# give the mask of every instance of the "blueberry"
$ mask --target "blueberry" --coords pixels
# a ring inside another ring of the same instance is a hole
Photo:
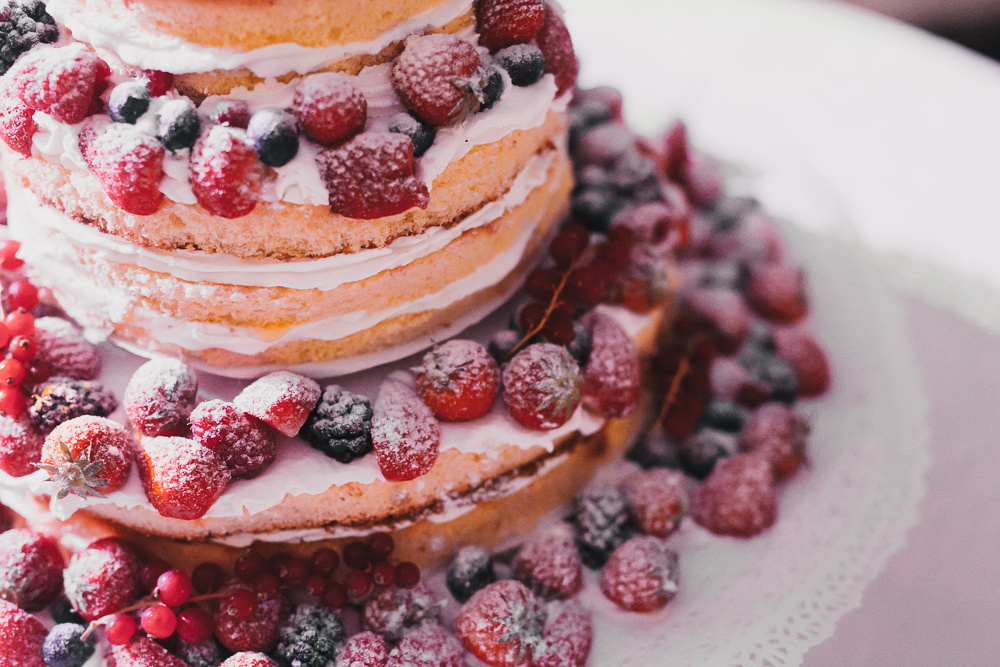
[[[53,620],[58,624],[68,623],[79,624],[85,624],[86,622],[74,609],[66,598],[60,597],[49,607],[49,612]]]
[[[575,336],[574,340],[569,345],[567,349],[577,362],[581,369],[585,367],[589,359],[592,342],[592,338],[590,333],[580,322],[574,322],[573,325]]]
[[[607,232],[610,227],[611,219],[625,206],[625,200],[611,188],[585,188],[572,196],[571,205],[573,216],[587,227],[590,231]]]
[[[134,124],[149,108],[151,97],[149,92],[144,84],[137,81],[128,81],[118,85],[112,90],[108,99],[108,113],[115,122]]]
[[[180,640],[174,654],[191,667],[218,667],[224,660],[226,656],[226,651],[213,636],[205,643],[194,645]]]
[[[254,145],[261,160],[264,164],[274,167],[279,167],[288,163],[297,155],[299,148],[298,126],[294,116],[286,112],[275,109],[264,109],[253,114],[247,127],[247,136]]]
[[[201,126],[200,118],[194,105],[190,100],[183,98],[168,101],[160,109],[157,115],[158,129],[158,137],[161,142],[168,150],[175,152],[180,149],[193,147],[199,135]]]
[[[731,456],[735,451],[735,443],[732,436],[716,430],[707,428],[702,428],[681,442],[678,454],[682,470],[688,475],[697,479],[705,479],[713,470],[717,462],[723,458]]]
[[[529,86],[540,80],[545,71],[545,59],[543,53],[538,47],[528,44],[519,44],[499,50],[495,56],[495,62],[501,67],[506,70],[513,84],[520,87]]]
[[[68,623],[55,625],[49,632],[42,645],[42,657],[48,667],[81,667],[94,652],[94,640],[92,636],[85,641],[80,638],[86,629],[83,625]]]
[[[645,469],[662,467],[675,468],[680,468],[679,451],[678,445],[673,441],[658,433],[654,433],[640,438],[631,448],[627,454],[627,458],[637,463]]]
[[[487,77],[487,82],[483,87],[484,101],[480,107],[480,111],[490,109],[499,100],[503,93],[505,88],[505,83],[500,69],[495,66],[490,66]]]
[[[409,114],[401,111],[389,120],[388,131],[390,132],[403,134],[410,137],[414,147],[414,157],[420,157],[430,148],[434,141],[436,134],[436,127],[423,123]]]
[[[713,399],[706,408],[702,416],[702,424],[709,428],[732,433],[737,433],[742,429],[746,419],[746,413],[740,406],[731,401],[723,399]]]
[[[522,334],[512,328],[500,331],[493,335],[488,344],[488,351],[498,364],[502,364],[506,362],[510,352],[515,347],[522,337]]]
[[[459,550],[446,575],[446,586],[458,602],[464,603],[477,591],[496,581],[496,575],[494,571],[492,559],[487,551],[481,547],[475,546],[466,546]]]

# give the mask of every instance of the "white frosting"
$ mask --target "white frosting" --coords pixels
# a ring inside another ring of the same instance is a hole
[[[376,55],[390,45],[410,35],[441,27],[468,12],[474,3],[470,0],[448,0],[387,30],[372,40],[321,47],[309,47],[294,43],[280,43],[245,51],[199,45],[177,36],[143,30],[133,23],[108,14],[88,9],[87,3],[77,0],[48,0],[45,7],[55,19],[70,30],[75,38],[114,52],[125,62],[142,68],[180,74],[247,68],[259,77],[277,77],[294,72],[305,73],[319,70],[340,61],[363,55]]]

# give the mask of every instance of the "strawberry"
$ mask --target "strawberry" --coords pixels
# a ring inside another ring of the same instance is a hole
[[[211,213],[224,218],[236,218],[249,214],[260,199],[267,172],[265,165],[261,162],[253,145],[248,139],[244,130],[224,125],[214,125],[204,132],[192,150],[190,161],[190,178],[193,192],[199,204]]]
[[[306,421],[319,400],[321,393],[321,387],[312,379],[286,371],[277,371],[260,378],[249,385],[233,400],[234,405],[244,412],[263,421],[288,437],[295,437]]]
[[[582,381],[576,361],[565,348],[551,343],[536,343],[525,348],[516,354],[503,371],[504,400],[511,415],[517,422],[530,428],[541,429],[552,429],[561,426],[572,416],[580,402]]]
[[[0,667],[47,667],[42,657],[42,646],[48,632],[41,622],[12,603],[0,600],[0,658]]]
[[[331,211],[336,214],[359,219],[372,219],[398,214],[415,207],[426,209],[429,203],[429,192],[425,184],[414,177],[414,144],[407,135],[389,132],[364,132],[339,148],[322,151],[318,160],[322,176],[329,192]]]
[[[770,462],[776,481],[781,481],[788,478],[796,472],[805,459],[806,440],[809,430],[808,424],[789,407],[781,403],[769,403],[760,407],[753,413],[740,433],[739,450],[755,453]]]
[[[193,370],[179,360],[160,358],[145,362],[131,377],[125,389],[123,402],[126,413],[135,428],[144,436],[158,436],[181,435],[187,432],[187,420],[193,409],[197,398],[198,380]]]
[[[694,498],[692,515],[695,521],[715,534],[742,537],[751,537],[770,527],[776,519],[777,508],[772,467],[767,460],[753,453],[743,453],[720,461],[706,481],[700,486]]]
[[[49,473],[51,481],[58,486],[57,498],[63,498],[72,493],[84,498],[90,495],[101,497],[121,487],[127,479],[131,469],[132,439],[125,427],[107,418],[94,416],[80,416],[60,424],[45,439],[39,467]]]
[[[164,437],[141,438],[136,454],[136,458],[148,499],[162,516],[188,520],[201,518],[222,494],[231,480],[231,475],[223,460],[213,451],[193,440],[177,437]]]
[[[752,268],[748,279],[745,294],[750,306],[764,318],[777,322],[788,324],[795,323],[806,315],[808,308],[802,272],[779,262],[773,262]]]
[[[405,636],[389,654],[385,667],[466,667],[465,654],[460,643],[443,627],[434,623],[426,623]],[[339,660],[336,667],[341,667]],[[369,667],[366,662],[363,667]]]
[[[499,372],[496,362],[481,344],[468,340],[452,339],[428,352],[424,357],[422,366],[417,369],[417,385],[422,397],[438,419],[445,421],[460,421],[478,418],[489,412],[495,400],[499,384]]]
[[[233,655],[222,662],[219,667],[278,667],[277,663],[272,659],[262,653],[256,652],[241,652]]]
[[[389,648],[382,636],[370,631],[365,631],[354,635],[349,638],[342,649],[338,652],[335,667],[385,667],[389,656]]]
[[[241,619],[228,612],[224,605],[219,605],[214,614],[216,623],[215,636],[226,648],[233,652],[248,651],[268,653],[275,647],[278,639],[279,624],[288,613],[288,604],[283,596],[279,595],[266,600],[260,600],[249,619]],[[219,592],[223,595],[231,594],[238,590],[249,590],[246,585],[234,581],[230,583]]]
[[[108,66],[82,43],[75,42],[63,47],[43,45],[32,50],[18,65],[14,80],[14,84],[21,99],[28,107],[49,114],[63,123],[74,124],[84,119],[91,104],[97,84],[110,73]]]
[[[44,438],[29,420],[25,414],[15,418],[0,414],[0,470],[13,477],[21,477],[36,471],[36,465],[40,460]]]
[[[546,5],[543,25],[536,36],[536,41],[545,58],[545,73],[554,75],[559,95],[574,88],[579,67],[569,32],[561,18],[550,5]]]
[[[649,536],[637,536],[625,542],[614,551],[601,571],[600,586],[605,596],[627,611],[651,612],[664,607],[678,592],[678,559],[676,553],[666,548],[659,539]]]
[[[638,352],[631,338],[618,322],[608,315],[598,311],[590,311],[581,322],[591,335],[591,350],[584,371],[581,391],[583,406],[591,412],[606,418],[617,418],[627,415],[638,401],[641,391],[641,370]]]
[[[64,589],[67,598],[75,611],[89,621],[114,613],[134,603],[142,594],[140,579],[141,564],[138,555],[130,545],[117,538],[105,538],[95,542],[73,556],[63,574]]]
[[[430,409],[421,399],[417,392],[412,375],[404,372],[394,372],[388,376],[381,386],[373,408],[372,429],[372,441],[380,469],[388,481],[403,481],[413,479],[427,473],[437,459],[440,441],[440,428]]]
[[[109,199],[119,208],[136,215],[150,215],[157,212],[163,197],[158,187],[163,174],[162,168],[165,150],[161,143],[135,126],[123,123],[110,123],[101,127],[88,136],[83,153],[88,165],[100,182]]]
[[[260,420],[243,412],[233,404],[218,400],[203,402],[195,408],[190,417],[193,439],[217,453],[222,458],[234,479],[252,478],[258,475],[273,462],[276,455],[276,446],[273,432]]]
[[[40,317],[35,322],[35,342],[37,346],[36,362],[43,362],[48,365],[52,375],[84,380],[93,380],[99,375],[101,368],[101,357],[96,346],[87,341],[80,330],[67,320],[55,317]]]
[[[797,394],[802,397],[814,397],[825,393],[829,387],[831,379],[829,363],[825,351],[809,332],[801,328],[776,327],[773,337],[778,356],[788,362],[793,369],[797,380]]]
[[[592,620],[589,613],[574,606],[563,611],[545,631],[541,648],[532,660],[531,667],[585,667],[590,653],[593,636]]]
[[[477,31],[480,37],[479,43],[493,52],[512,45],[526,43],[532,40],[542,27],[545,19],[545,5],[543,0],[480,0],[476,4]]]
[[[536,539],[528,543],[520,550],[513,563],[513,574],[515,578],[528,586],[536,593],[547,598],[567,599],[575,596],[583,586],[582,563],[577,548],[568,536],[549,534]]]
[[[450,34],[432,34],[407,39],[405,51],[396,59],[392,69],[393,86],[402,102],[417,118],[435,126],[448,125],[478,110],[485,101],[483,89],[487,82],[486,70],[478,51],[469,41]]]
[[[455,633],[469,651],[482,661],[494,667],[516,667],[530,661],[541,642],[546,616],[545,608],[529,589],[519,582],[511,580],[502,580],[490,585],[474,594],[462,607],[454,621]]]
[[[26,611],[33,612],[40,611],[50,604],[62,590],[62,573],[65,563],[56,541],[49,536],[24,529],[6,531],[0,535],[0,598],[14,603]]]
[[[110,663],[116,667],[187,667],[186,663],[179,658],[173,655],[166,649],[149,637],[140,635],[125,645],[115,645],[111,646]]]
[[[355,84],[354,77],[338,72],[324,72],[306,77],[298,86],[294,99],[294,113],[306,135],[318,144],[325,146],[333,146],[354,136],[363,130],[367,119],[367,100]]]
[[[11,149],[25,156],[31,156],[32,139],[37,129],[37,124],[33,118],[34,110],[29,108],[18,97],[0,97],[0,136]]]
[[[626,499],[633,524],[641,533],[665,538],[677,530],[685,513],[688,502],[683,475],[676,471],[663,468],[656,468],[649,470],[636,472],[625,479],[620,487]]]

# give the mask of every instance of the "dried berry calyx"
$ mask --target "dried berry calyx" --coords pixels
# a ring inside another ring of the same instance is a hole
[[[54,482],[59,488],[57,498],[62,499],[73,493],[83,498],[90,496],[101,498],[106,497],[96,489],[107,486],[108,480],[100,476],[105,466],[104,460],[90,461],[88,452],[83,452],[76,460],[65,443],[59,443],[65,460],[57,464],[49,464],[39,463],[38,467],[50,474],[50,481]]]

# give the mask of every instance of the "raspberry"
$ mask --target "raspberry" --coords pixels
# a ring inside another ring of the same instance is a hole
[[[33,118],[34,110],[25,105],[18,97],[0,97],[0,136],[12,150],[25,156],[31,156],[32,139],[37,129],[37,124]]]
[[[42,647],[47,633],[45,627],[41,622],[12,603],[0,599],[0,644],[3,648],[3,653],[0,657],[0,664],[4,667],[47,667],[42,657]]]
[[[95,88],[107,70],[107,65],[81,43],[72,43],[64,47],[40,46],[32,51],[18,66],[14,78],[14,84],[21,99],[28,107],[47,113],[63,123],[74,124],[84,119],[94,96]]]
[[[746,298],[752,308],[764,318],[777,322],[791,324],[803,318],[808,310],[807,300],[804,289],[804,278],[801,271],[777,262],[773,262],[752,268],[746,287]]]
[[[617,418],[628,414],[638,401],[641,390],[641,370],[638,352],[633,341],[617,321],[603,313],[593,311],[583,318],[583,325],[591,334],[591,347],[587,364],[583,372],[582,396],[584,408],[605,418]]]
[[[321,152],[318,161],[321,173],[330,195],[331,211],[336,214],[359,219],[372,219],[399,214],[415,207],[426,209],[430,200],[427,185],[414,177],[414,144],[406,135],[389,132],[364,132],[342,146]]]
[[[57,377],[46,381],[43,385],[36,387],[29,413],[31,421],[43,432],[47,432],[72,419],[83,416],[105,417],[113,413],[118,407],[118,401],[112,393],[98,382]]]
[[[284,667],[325,667],[333,662],[346,637],[343,625],[336,613],[315,606],[303,604],[297,607],[293,615],[280,626],[278,633],[278,643],[272,654],[278,664]]]
[[[479,0],[476,6],[477,31],[480,37],[479,43],[493,52],[512,45],[526,43],[532,40],[542,27],[545,17],[545,6],[543,0]]]
[[[49,473],[50,480],[58,486],[57,498],[63,498],[72,493],[84,498],[90,495],[102,496],[121,487],[127,479],[131,468],[132,438],[123,426],[109,419],[95,416],[80,416],[72,419],[60,425],[46,437],[39,467]]]
[[[466,602],[475,592],[496,581],[496,575],[494,571],[492,559],[487,551],[481,547],[471,545],[463,547],[459,550],[447,572],[446,579],[447,588],[458,601],[462,603]]]
[[[496,363],[483,346],[471,340],[452,339],[436,347],[424,355],[422,366],[417,371],[417,384],[422,397],[438,419],[445,421],[462,421],[478,418],[489,412],[495,399],[499,383],[499,373]]]
[[[419,119],[436,126],[448,125],[477,110],[485,100],[483,89],[487,82],[485,67],[476,48],[466,40],[450,34],[432,34],[408,39],[405,50],[396,60],[392,69],[393,85],[403,104]]]
[[[0,598],[16,604],[25,611],[37,612],[49,605],[62,590],[62,571],[65,564],[58,545],[54,539],[46,535],[23,529],[16,529],[0,533]]]
[[[324,390],[320,399],[301,432],[303,439],[316,449],[342,463],[348,463],[367,454],[372,448],[371,432],[373,412],[369,398],[354,394],[337,385],[329,385]]]
[[[580,402],[582,381],[577,363],[565,348],[549,343],[536,343],[525,348],[516,354],[503,371],[504,400],[511,415],[517,422],[530,428],[543,429],[557,428],[570,419]]]
[[[615,548],[627,540],[630,534],[628,529],[629,519],[626,500],[620,492],[612,488],[605,488],[598,491],[584,494],[576,499],[572,521],[574,525],[576,546],[580,552],[582,562],[589,568],[595,569],[603,565]]]
[[[289,437],[295,437],[306,421],[319,400],[321,393],[320,386],[312,379],[286,371],[277,371],[264,376],[247,386],[233,401],[238,408],[270,425],[283,434]]]
[[[365,631],[350,637],[338,654],[334,667],[385,667],[389,654],[389,647],[381,636],[373,632]]]
[[[391,642],[398,642],[405,634],[428,620],[437,621],[443,600],[438,600],[426,585],[418,583],[415,587],[409,589],[395,588],[387,588],[368,600],[364,608],[364,624],[367,629],[378,633]]]
[[[255,207],[260,198],[267,170],[243,130],[223,125],[215,125],[202,134],[192,151],[190,162],[190,177],[193,192],[199,204],[212,214],[225,218],[236,218],[249,214]]]
[[[36,470],[35,464],[40,461],[41,454],[44,437],[38,432],[25,414],[15,418],[0,414],[0,470],[13,477],[20,477],[30,474]]]
[[[605,596],[627,611],[648,612],[663,608],[678,592],[678,559],[676,553],[666,548],[659,539],[649,536],[639,536],[631,539],[617,548],[601,571],[600,586]]]
[[[299,85],[294,96],[294,112],[303,130],[310,139],[323,146],[333,146],[354,136],[363,130],[367,119],[367,100],[354,83],[354,78],[346,74],[338,72],[326,72],[307,76]]]
[[[241,652],[231,656],[221,663],[220,667],[276,667],[278,663],[262,653],[256,652]],[[304,661],[301,665],[307,665]]]
[[[97,177],[110,200],[121,209],[136,215],[149,215],[157,212],[163,196],[159,189],[159,184],[163,174],[162,166],[165,153],[164,147],[154,138],[134,126],[121,123],[110,123],[81,134],[81,150],[89,166]]]
[[[50,667],[81,667],[93,655],[95,648],[95,638],[92,636],[83,641],[81,637],[85,630],[85,626],[77,624],[60,624],[53,627],[46,637],[42,646],[42,656],[46,664]]]
[[[461,608],[454,622],[455,633],[469,651],[482,661],[494,667],[516,667],[530,661],[541,642],[546,616],[545,608],[529,589],[519,582],[511,580],[501,580],[479,591]]]
[[[136,452],[136,461],[142,475],[143,484],[149,501],[162,516],[189,520],[201,518],[224,492],[231,479],[231,475],[225,463],[215,452],[193,440],[177,437],[162,437],[142,438]]]
[[[117,538],[105,538],[95,542],[73,556],[63,574],[64,591],[74,609],[87,621],[92,621],[126,607],[137,601],[141,594],[139,579],[141,564],[138,556],[131,546]]]
[[[130,642],[122,645],[112,645],[109,662],[117,667],[188,667],[182,660],[174,656],[150,638],[145,636],[139,636]]]
[[[773,473],[776,481],[784,480],[794,474],[805,459],[806,440],[809,430],[808,424],[789,407],[779,403],[769,403],[757,409],[750,417],[740,434],[739,449],[743,451],[755,453],[771,463]]]
[[[545,631],[541,648],[531,662],[531,667],[585,667],[591,650],[593,631],[590,614],[578,608],[570,607],[561,613]]]
[[[143,82],[151,96],[155,97],[159,97],[164,95],[174,88],[174,75],[170,73],[157,70],[142,69],[138,76],[138,80]]]
[[[256,651],[268,653],[275,647],[278,639],[278,628],[280,621],[287,615],[287,604],[281,595],[271,599],[259,602],[248,618],[241,618],[226,612],[226,607],[222,604],[215,614],[216,626],[215,637],[228,649],[233,652],[248,651]],[[243,584],[232,582],[220,592],[226,594],[238,591],[249,591]],[[255,598],[251,592],[251,599]]]
[[[544,56],[545,62],[545,72],[554,75],[559,95],[571,89],[575,84],[579,67],[569,32],[561,18],[550,6],[546,4],[544,22],[536,37],[536,41]]]
[[[133,374],[126,387],[123,399],[125,410],[134,427],[146,436],[181,435],[187,431],[187,420],[195,405],[198,385],[197,376],[188,366],[175,359],[161,358],[146,362]]]
[[[662,468],[655,468],[650,470],[637,472],[626,478],[621,487],[626,499],[633,525],[641,533],[664,538],[675,532],[679,527],[688,503],[683,477],[680,473]]]
[[[220,456],[234,479],[253,478],[260,474],[275,460],[276,446],[274,435],[266,425],[257,418],[245,413],[234,405],[220,400],[211,400],[198,405],[190,415],[192,438],[204,446],[214,451]]]
[[[822,347],[806,330],[799,328],[790,328],[778,327],[773,334],[778,356],[786,361],[793,369],[797,382],[797,394],[803,397],[814,397],[825,393],[830,384],[830,369],[826,354]]]
[[[716,534],[743,537],[751,537],[770,527],[776,519],[777,503],[774,490],[772,466],[767,460],[755,454],[738,454],[719,463],[713,472],[699,488],[694,498],[692,515],[696,522]]]
[[[390,652],[386,667],[466,667],[465,655],[461,645],[457,639],[441,626],[434,623],[426,623],[404,637],[396,647]]]
[[[568,599],[574,597],[581,589],[583,585],[582,563],[578,552],[570,538],[559,534],[547,534],[524,545],[513,561],[513,576],[544,598]]]
[[[373,409],[372,432],[373,445],[380,469],[388,481],[403,481],[416,478],[426,473],[433,467],[438,455],[440,440],[440,428],[430,409],[421,399],[417,392],[412,376],[404,372],[396,372],[389,375],[381,386]]]

